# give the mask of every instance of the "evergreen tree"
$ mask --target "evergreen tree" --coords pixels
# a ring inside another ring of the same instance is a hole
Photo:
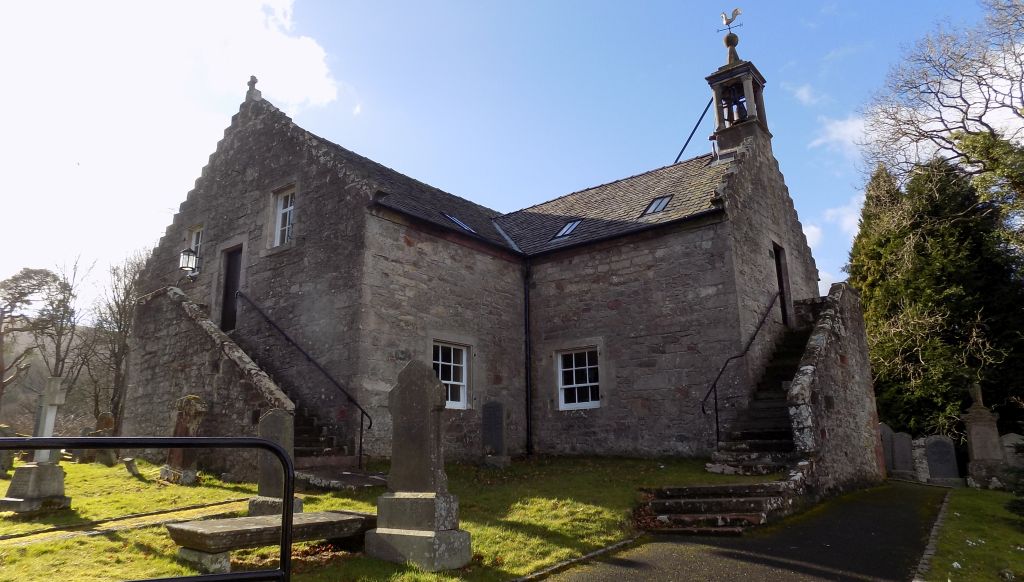
[[[936,432],[959,433],[959,414],[969,404],[968,385],[980,380],[987,405],[994,406],[1009,426],[1023,415],[1014,401],[1024,393],[1021,359],[1024,354],[1024,300],[1015,254],[1000,239],[1001,216],[997,205],[982,201],[966,176],[948,163],[940,160],[918,167],[902,193],[889,171],[879,166],[867,185],[860,232],[854,242],[847,268],[851,283],[862,295],[880,416],[895,429],[920,434]]]

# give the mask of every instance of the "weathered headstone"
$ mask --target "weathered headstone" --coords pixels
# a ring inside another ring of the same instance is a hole
[[[196,458],[196,451],[192,449],[173,448],[168,451],[167,461],[160,471],[160,478],[165,481],[187,485],[193,484],[197,481]],[[197,435],[198,429],[207,408],[206,404],[198,395],[188,395],[176,400],[175,423],[172,436],[179,437],[192,437]]]
[[[980,386],[976,383],[971,386],[972,405],[963,417],[967,434],[969,461],[968,470],[971,480],[971,485],[986,488],[1002,488],[1003,485],[999,478],[1005,469],[1005,458],[997,427],[998,416],[990,411],[983,403]]]
[[[15,451],[8,449],[2,449],[0,452],[0,478],[5,479],[10,477],[8,473],[13,467]],[[0,424],[0,437],[15,437],[15,432],[8,425]]]
[[[60,459],[52,450],[36,450],[34,461],[16,468],[5,498],[0,499],[0,511],[12,511],[20,513],[32,513],[69,508],[71,499],[65,495],[65,470],[56,462]],[[57,407],[65,402],[66,392],[61,386],[62,377],[49,377],[40,400],[39,414],[36,420],[34,436],[49,437],[53,436]]]
[[[62,377],[49,377],[40,400],[40,404],[33,435],[41,437],[52,437],[55,424],[58,406],[65,404],[67,391],[62,387]],[[59,462],[59,451],[45,450],[37,450],[34,455],[34,460],[38,463]]]
[[[104,412],[98,416],[96,426],[96,430],[89,433],[89,437],[108,437],[113,436],[115,421],[113,414],[109,412]],[[93,457],[95,461],[109,467],[112,467],[117,464],[117,451],[113,449],[97,449],[93,451]]]
[[[1006,461],[1008,466],[1020,469],[1024,469],[1024,451],[1018,452],[1018,446],[1024,447],[1024,436],[1014,433],[1008,433],[1000,437],[1001,444],[1003,448]]]
[[[378,498],[378,515],[377,528],[366,533],[365,552],[371,556],[398,563],[410,562],[429,572],[463,567],[472,557],[470,534],[458,529],[458,498],[447,491],[447,480],[444,470],[440,415],[445,405],[444,389],[430,365],[414,359],[400,373],[396,384],[389,394],[389,406],[393,424],[391,470],[388,481],[389,492]]]
[[[915,480],[915,473],[913,457],[913,444],[911,434],[900,432],[893,435],[892,445],[893,457],[893,468],[891,476],[898,479],[911,480]]]
[[[284,487],[284,473],[280,461],[271,453],[260,450],[258,460],[258,485],[257,496],[249,500],[249,515],[280,515],[282,510],[282,499]],[[294,414],[280,409],[272,409],[260,418],[258,426],[259,436],[279,444],[294,458]],[[302,511],[302,499],[296,497],[294,501],[294,512],[298,513]]]
[[[963,486],[964,482],[960,475],[956,459],[955,447],[951,439],[944,435],[934,435],[926,438],[924,442],[926,459],[927,459],[929,476],[928,483],[952,486]]]
[[[879,423],[878,428],[884,456],[885,466],[887,476],[892,476],[894,467],[893,450],[893,438],[894,434],[891,428],[884,423]]]
[[[484,404],[482,408],[482,438],[484,451],[484,464],[496,468],[506,468],[510,463],[505,444],[505,428],[504,407],[501,402],[492,401]]]
[[[914,480],[923,483],[928,483],[931,477],[929,469],[929,465],[926,451],[925,438],[919,438],[912,441],[912,454],[914,466]]]

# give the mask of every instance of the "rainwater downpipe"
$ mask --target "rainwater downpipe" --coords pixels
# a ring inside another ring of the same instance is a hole
[[[525,416],[526,430],[526,452],[529,456],[533,454],[532,400],[532,360],[531,356],[532,350],[530,320],[530,293],[531,265],[528,259],[524,263],[524,352],[525,378],[525,400],[526,412]]]

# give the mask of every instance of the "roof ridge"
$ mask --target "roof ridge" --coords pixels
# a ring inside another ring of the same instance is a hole
[[[584,192],[607,186],[666,169],[674,166],[687,163],[703,157],[713,156],[714,154],[710,152],[678,162],[662,166],[620,178],[607,182],[587,187],[541,202],[501,215],[506,216],[523,212],[541,206]]]

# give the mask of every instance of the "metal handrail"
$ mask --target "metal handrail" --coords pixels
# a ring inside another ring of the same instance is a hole
[[[260,448],[272,453],[281,463],[285,476],[282,494],[282,521],[279,563],[277,569],[138,580],[137,582],[192,582],[289,581],[291,570],[291,547],[293,536],[294,466],[290,456],[278,443],[264,439],[251,437],[40,437],[18,438],[0,438],[0,450],[95,449],[178,448]]]
[[[363,468],[363,448],[364,430],[372,430],[373,420],[369,414],[355,399],[328,371],[294,340],[249,297],[239,290],[234,295],[243,299],[274,329],[291,345],[296,349],[319,371],[323,374],[325,378],[347,397],[348,401],[360,411],[360,423],[357,460],[359,468]],[[370,423],[364,429],[364,419]]]
[[[762,315],[756,328],[741,352],[726,359],[700,404],[701,412],[706,415],[708,413],[705,406],[709,397],[714,396],[715,427],[716,435],[716,446],[720,439],[719,414],[717,387],[718,382],[724,373],[729,363],[746,355],[771,312],[776,302],[781,295],[781,291],[777,291],[773,296],[767,307]]]

